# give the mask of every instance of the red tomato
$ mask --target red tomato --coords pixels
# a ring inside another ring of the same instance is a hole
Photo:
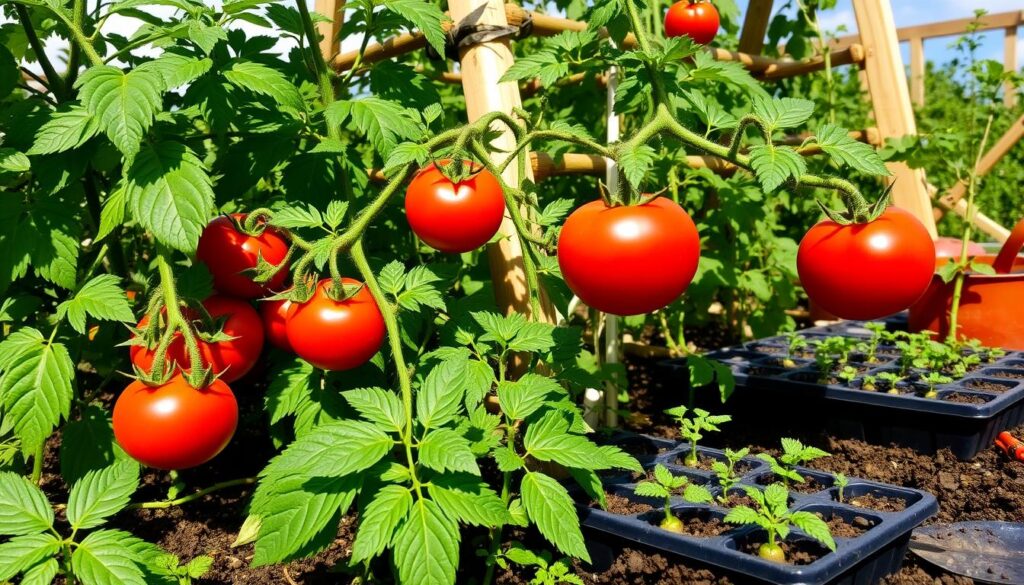
[[[289,352],[293,351],[287,337],[286,330],[287,315],[292,306],[291,300],[278,300],[262,301],[259,306],[266,339],[275,346]]]
[[[355,368],[370,360],[378,351],[385,337],[385,323],[378,306],[367,288],[363,288],[353,297],[339,302],[330,298],[326,293],[332,286],[331,279],[323,279],[317,284],[314,294],[307,303],[293,305],[287,317],[286,327],[287,339],[296,354],[316,367],[328,370],[346,370]],[[362,283],[353,279],[343,278],[343,283],[357,285]]]
[[[962,241],[960,238],[944,237],[940,237],[935,242],[937,258],[959,258],[962,250]],[[977,256],[987,254],[983,246],[971,240],[968,244],[968,256]]]
[[[569,288],[588,306],[611,314],[630,315],[652,312],[670,304],[684,292],[696,273],[700,254],[700,243],[696,227],[690,217],[680,206],[668,199],[658,198],[644,205],[608,207],[603,201],[594,201],[581,206],[568,217],[561,231],[558,243],[558,259],[562,274]]]
[[[505,203],[499,183],[491,173],[484,169],[455,185],[433,164],[422,169],[415,175],[406,192],[405,207],[409,224],[418,237],[431,247],[446,253],[461,253],[474,250],[487,243],[499,229],[505,212]]]
[[[936,261],[935,245],[925,226],[909,212],[896,207],[890,207],[872,223],[842,226],[830,220],[821,221],[810,229],[800,243],[797,260],[799,278],[809,297],[823,309],[841,318],[864,320],[881,318],[906,309],[923,295],[931,281]]]
[[[150,387],[139,381],[132,382],[116,400],[113,412],[113,429],[118,444],[132,457],[144,465],[161,469],[185,469],[205,463],[215,456],[228,444],[236,429],[238,418],[238,410],[235,398],[227,384],[217,379],[204,389],[193,389],[179,374],[163,385]]]
[[[248,372],[258,360],[264,341],[263,325],[257,312],[245,301],[231,297],[214,295],[202,303],[213,318],[225,317],[223,333],[235,339],[212,342],[197,339],[201,357],[205,365],[209,366],[226,382],[236,381]],[[168,364],[172,360],[189,372],[191,365],[186,346],[180,332],[176,332],[165,357]],[[156,349],[142,346],[130,346],[130,356],[133,363],[141,370],[150,372]],[[145,315],[136,327],[143,328],[149,321]],[[187,318],[196,318],[190,311],[182,309]]]
[[[664,24],[666,35],[670,37],[689,36],[695,43],[706,45],[714,39],[718,31],[720,23],[719,13],[712,3],[701,0],[680,0],[671,6],[666,15]]]
[[[248,299],[264,296],[270,291],[281,290],[287,275],[287,267],[280,270],[267,285],[258,284],[242,272],[256,267],[259,255],[270,264],[278,265],[285,259],[288,249],[288,242],[270,227],[256,237],[238,231],[226,217],[220,216],[209,223],[199,239],[196,257],[206,265],[212,274],[215,288],[221,293]],[[244,221],[246,214],[232,214],[238,222]]]

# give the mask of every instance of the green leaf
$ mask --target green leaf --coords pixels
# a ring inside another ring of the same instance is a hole
[[[647,173],[650,171],[656,157],[656,151],[651,147],[647,145],[641,145],[636,148],[624,151],[621,155],[618,161],[623,173],[628,181],[635,187],[639,187]]]
[[[976,274],[987,275],[995,275],[996,273],[995,268],[990,264],[978,261],[972,261],[970,264],[970,270]]]
[[[814,103],[808,100],[793,98],[780,98],[776,99],[758,99],[753,102],[753,113],[760,118],[768,127],[770,131],[796,127],[807,121],[814,112]]]
[[[58,561],[54,558],[50,558],[26,571],[20,585],[51,585],[56,577],[60,569]]]
[[[637,496],[657,498],[665,498],[670,495],[668,490],[663,486],[654,482],[646,481],[637,484],[634,491]]]
[[[820,542],[834,552],[836,549],[836,544],[832,536],[829,528],[824,520],[811,512],[803,511],[798,511],[791,514],[790,519],[792,523],[809,536]]]
[[[151,231],[158,241],[173,248],[189,254],[194,253],[201,233],[215,212],[213,192],[210,179],[201,160],[189,149],[181,143],[167,141],[145,146],[139,153],[129,171],[126,186],[126,194],[129,208],[133,217],[145,228]]]
[[[212,557],[205,555],[201,555],[192,559],[186,566],[186,570],[189,577],[196,579],[203,577],[212,567],[214,560]]]
[[[406,273],[404,279],[404,291],[397,295],[398,304],[405,310],[419,310],[422,306],[442,310],[446,308],[443,296],[435,284],[441,280],[438,276],[433,273],[427,266],[417,265]]]
[[[120,185],[109,193],[101,209],[99,230],[96,236],[97,241],[101,240],[111,233],[115,229],[123,224],[125,219],[127,204],[127,193],[122,184],[118,184]]]
[[[536,472],[527,472],[522,480],[521,487],[522,502],[530,519],[545,538],[564,553],[590,562],[590,557],[585,545],[573,503],[566,489],[554,479],[544,474]]]
[[[82,581],[83,585],[147,585],[142,569],[135,562],[135,556],[129,547],[134,538],[129,533],[113,530],[100,530],[86,536],[72,554],[71,563],[74,574]]]
[[[171,52],[164,52],[160,57],[142,64],[135,68],[136,70],[151,71],[160,77],[165,91],[169,91],[191,82],[203,75],[211,69],[213,62],[209,57],[200,59]]]
[[[341,393],[351,406],[356,409],[362,417],[390,431],[403,432],[405,423],[405,414],[404,407],[398,395],[392,392],[378,388],[361,388]]]
[[[75,105],[63,110],[52,112],[49,119],[36,133],[34,143],[26,154],[33,155],[50,154],[64,151],[80,147],[98,132],[99,128],[97,119],[83,107]]]
[[[40,533],[17,536],[4,543],[0,544],[0,580],[6,581],[18,574],[24,572],[46,558],[55,556],[60,550],[62,544],[54,535],[47,533]]]
[[[269,414],[271,424],[275,424],[298,410],[303,398],[310,394],[315,383],[319,378],[311,365],[297,357],[276,366],[269,377],[269,384],[265,399],[265,407]]]
[[[393,439],[371,423],[354,420],[346,420],[323,424],[295,441],[281,454],[274,458],[261,475],[282,477],[295,472],[312,476],[341,477],[369,468],[382,459],[394,446]],[[339,449],[338,445],[344,445],[345,449]]]
[[[297,88],[279,71],[262,64],[250,61],[235,61],[224,73],[224,77],[236,87],[270,97],[279,104],[301,112],[306,108],[303,99]]]
[[[508,348],[513,351],[530,352],[541,352],[546,351],[555,346],[554,331],[554,326],[546,323],[531,322],[527,322],[518,330],[512,339],[508,342]]]
[[[724,522],[732,524],[744,525],[757,523],[760,516],[757,511],[747,506],[738,506],[731,509],[724,519]]]
[[[48,344],[39,332],[30,328],[22,328],[19,340],[32,342],[22,345],[14,360],[8,364],[0,378],[0,390],[4,411],[0,434],[12,431],[21,439],[24,452],[33,453],[42,445],[62,419],[68,417],[73,394],[74,364],[65,346],[58,343]]]
[[[540,420],[529,425],[523,441],[529,455],[541,461],[553,461],[567,467],[593,470],[606,469],[612,467],[602,456],[603,454],[596,445],[584,437],[570,433],[570,422],[562,411],[552,410],[545,414]]]
[[[430,431],[419,443],[419,461],[424,465],[437,471],[463,471],[479,476],[480,472],[468,440],[454,431],[447,429],[437,429]]]
[[[398,582],[409,585],[450,585],[455,582],[455,575],[458,562],[460,536],[457,524],[445,515],[439,506],[431,500],[419,499],[414,504],[406,520],[398,530],[394,542],[394,564],[397,570]]]
[[[30,161],[26,155],[12,148],[0,148],[0,171],[19,173],[28,171],[31,167]]]
[[[886,176],[890,174],[876,150],[872,146],[853,139],[845,128],[827,123],[818,130],[815,140],[822,150],[839,163],[868,174]]]
[[[422,130],[409,110],[395,102],[371,96],[355,100],[346,100],[336,101],[326,108],[324,113],[328,125],[336,127],[341,126],[346,120],[350,120],[357,131],[366,135],[374,146],[381,152],[382,156],[386,158],[399,142],[419,139],[422,135]],[[428,5],[420,0],[402,0],[418,4]]]
[[[806,164],[802,157],[791,148],[783,146],[776,146],[768,144],[753,147],[750,151],[751,165],[758,179],[765,191],[773,191],[790,178],[797,179],[806,172]]]
[[[520,420],[528,417],[539,409],[549,395],[565,393],[556,380],[531,373],[523,375],[518,381],[504,381],[499,383],[497,389],[497,396],[503,412],[514,420]]]
[[[320,213],[312,204],[308,204],[304,207],[299,204],[295,204],[275,212],[270,223],[275,226],[291,229],[300,228],[315,228],[320,226],[325,222]]]
[[[527,55],[516,59],[515,63],[508,68],[499,81],[506,82],[527,79],[539,78],[542,85],[546,87],[552,87],[556,82],[569,74],[569,64],[564,58],[550,51],[544,51]]]
[[[457,360],[447,360],[434,367],[427,376],[416,396],[416,410],[417,420],[426,428],[435,428],[443,425],[454,419],[462,409],[465,386],[464,378],[466,369],[465,362]]]
[[[81,101],[86,110],[96,118],[99,127],[126,157],[130,158],[139,152],[140,145],[155,117],[162,109],[162,95],[163,83],[159,76],[149,71],[132,71],[126,74],[118,68],[106,65],[89,67],[79,78],[75,85],[80,91]]]
[[[511,472],[525,467],[525,460],[512,449],[508,447],[499,447],[493,451],[493,456],[500,471],[505,472]]]
[[[66,316],[74,329],[83,335],[86,331],[86,315],[102,320],[127,322],[134,321],[134,315],[125,293],[119,285],[120,278],[110,274],[103,274],[92,279],[76,292],[74,297],[58,305],[58,317]]]
[[[391,544],[395,531],[411,510],[413,502],[412,495],[407,488],[396,485],[387,485],[376,492],[360,516],[358,530],[352,548],[352,562],[357,563],[377,557]]]
[[[67,518],[73,529],[84,529],[93,528],[103,523],[105,519],[121,510],[129,503],[131,496],[138,487],[139,475],[139,466],[134,460],[120,462],[101,470],[91,471],[72,486],[67,507]]]
[[[432,498],[451,519],[475,526],[493,527],[503,525],[509,520],[506,506],[497,493],[477,478],[464,475],[444,475],[433,479],[428,489]]]
[[[436,4],[422,0],[384,0],[384,4],[388,9],[400,17],[409,21],[424,34],[429,44],[440,54],[445,54],[445,36],[442,24],[451,20],[440,10]]]
[[[292,475],[283,479],[265,479],[258,489],[251,507],[252,513],[260,518],[259,533],[252,562],[253,566],[261,566],[278,563],[291,558],[312,543],[318,549],[330,543],[336,536],[339,516],[347,511],[362,484],[363,478],[357,475],[340,478],[309,478]]]
[[[228,38],[227,32],[221,25],[209,25],[196,21],[191,21],[188,25],[187,35],[189,39],[201,48],[205,53],[210,54],[218,42]]]

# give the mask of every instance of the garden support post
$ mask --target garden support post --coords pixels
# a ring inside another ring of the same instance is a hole
[[[861,41],[867,53],[864,68],[877,126],[882,139],[918,134],[910,97],[906,74],[903,65],[890,0],[852,0]],[[933,237],[938,237],[924,170],[914,170],[903,162],[886,164],[896,181],[893,193],[894,203],[915,215],[926,227]]]
[[[770,21],[773,4],[773,0],[750,0],[745,17],[738,47],[739,52],[754,55],[760,55],[763,49],[765,36]]]
[[[333,57],[340,52],[339,33],[344,21],[344,10],[345,0],[315,0],[315,11],[331,19],[331,22],[318,23],[317,27],[318,31],[323,37],[320,43],[320,49],[326,61],[330,63]]]
[[[1004,42],[1004,70],[1010,72],[1016,72],[1018,68],[1018,26],[1012,26],[1005,29]],[[1006,108],[1014,108],[1017,100],[1017,96],[1013,83],[1008,81],[1005,86],[1004,104]]]
[[[618,70],[613,66],[607,72],[606,102],[607,122],[606,140],[610,144],[620,141],[620,119],[614,107],[618,81]],[[605,349],[604,362],[610,364],[620,363],[621,358],[622,335],[619,328],[619,316],[605,314]],[[618,428],[618,399],[619,391],[617,378],[614,378],[605,384],[604,395],[604,422],[607,427]],[[606,159],[606,182],[609,192],[616,192],[618,188],[619,171],[616,162],[611,159]],[[600,348],[594,348],[596,353]]]
[[[513,109],[521,106],[518,84],[514,82],[499,83],[500,78],[513,63],[514,59],[506,37],[466,47],[460,49],[461,72],[468,117],[468,121],[472,122],[491,112],[500,111],[511,114]],[[515,312],[530,315],[531,309],[522,256],[524,251],[508,211],[498,232],[503,237],[499,242],[488,245],[487,250],[497,305],[507,313]],[[450,0],[449,7],[451,17],[456,24],[463,23],[508,26],[503,0]],[[510,164],[502,176],[509,185],[519,185],[521,179],[533,180],[531,167],[527,164],[526,177],[519,178],[517,164]],[[515,150],[515,137],[506,128],[504,134],[492,143],[498,149],[510,152]],[[542,294],[542,315],[534,315],[535,320],[552,323],[557,322],[554,309]]]

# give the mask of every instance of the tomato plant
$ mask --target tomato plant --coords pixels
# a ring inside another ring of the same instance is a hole
[[[455,183],[444,174],[437,164],[432,164],[418,171],[407,188],[405,198],[405,208],[409,225],[419,238],[432,247],[445,253],[460,253],[472,251],[487,243],[496,233],[502,221],[505,210],[505,202],[499,184],[490,172],[479,167],[474,170],[470,161],[465,161],[464,165],[471,174]],[[451,161],[441,161],[442,166]]]
[[[113,430],[118,444],[133,458],[147,466],[171,470],[185,469],[205,463],[221,452],[234,434],[238,420],[238,408],[234,395],[226,383],[218,380],[203,388],[197,389],[189,385],[179,374],[162,385],[150,386],[138,380],[129,384],[116,399],[113,412]]]
[[[558,242],[558,262],[567,284],[588,306],[617,315],[631,315],[651,312],[668,305],[683,293],[696,274],[700,253],[700,242],[696,228],[690,217],[680,206],[665,198],[657,197],[642,205],[609,207],[604,201],[595,201],[583,205],[568,217],[561,231]]]
[[[349,287],[358,287],[357,291],[341,299],[336,298],[331,279],[324,279],[317,284],[311,298],[303,303],[297,303],[289,309],[285,327],[288,343],[296,354],[315,366],[327,370],[347,370],[358,367],[371,359],[379,351],[385,336],[385,324],[378,305],[366,287],[358,281],[344,277],[340,282]]]
[[[703,45],[709,44],[714,39],[718,32],[720,24],[720,19],[718,11],[710,1],[702,0],[680,0],[671,5],[666,14],[664,24],[665,32],[669,37],[686,36],[692,39],[696,43]]]
[[[198,242],[196,257],[205,264],[213,276],[214,287],[221,293],[242,298],[256,298],[281,289],[287,276],[287,266],[282,267],[265,283],[255,281],[256,271],[261,260],[276,268],[285,260],[288,254],[288,244],[278,233],[257,222],[251,226],[246,214],[233,214],[229,216],[218,216],[205,227]]]
[[[906,309],[922,295],[931,281],[935,268],[935,245],[925,226],[910,213],[892,206],[870,223],[841,225],[830,219],[823,220],[811,228],[800,243],[797,262],[801,282],[810,298],[827,311],[843,318],[866,320],[884,317]]]

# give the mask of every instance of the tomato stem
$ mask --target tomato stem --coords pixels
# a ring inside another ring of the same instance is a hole
[[[167,316],[167,329],[172,335],[175,330],[181,331],[188,355],[190,370],[186,377],[190,385],[197,388],[205,386],[208,376],[191,323],[182,314],[176,290],[175,282],[169,259],[172,253],[162,246],[157,255],[156,262],[160,276],[165,308]]]
[[[174,499],[129,504],[128,508],[133,509],[164,509],[182,505],[199,499],[214,492],[233,487],[240,486],[253,485],[258,481],[258,477],[246,477],[217,483],[187,496],[184,496]]]

